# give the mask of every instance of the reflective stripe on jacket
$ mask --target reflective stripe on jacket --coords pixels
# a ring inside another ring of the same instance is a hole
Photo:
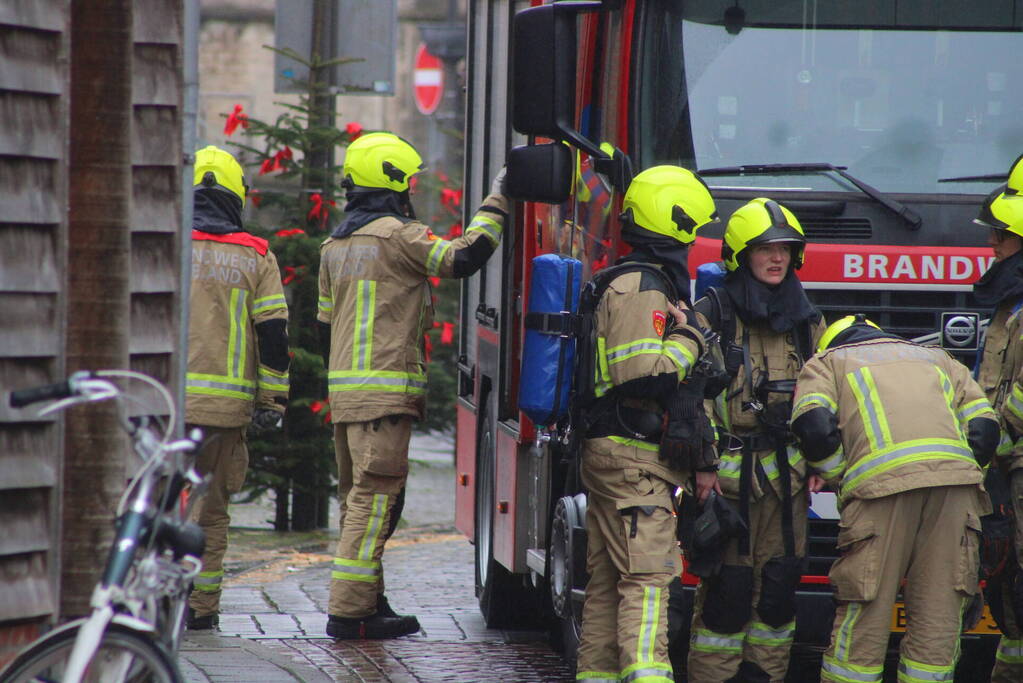
[[[942,350],[895,339],[876,339],[831,349],[812,358],[799,374],[793,419],[814,408],[823,407],[836,414],[842,437],[842,447],[816,466],[829,475],[841,474],[840,498],[874,498],[928,486],[979,484],[983,476],[967,441],[966,421],[979,417],[995,417],[979,385],[971,377],[967,369]]]
[[[643,272],[628,272],[617,277],[610,283],[595,310],[594,328],[597,341],[596,386],[598,396],[603,396],[616,387],[632,380],[671,373],[681,383],[687,376],[702,349],[690,335],[700,336],[697,330],[687,326],[688,334],[680,327],[667,332],[666,324],[672,317],[667,308],[668,298],[660,289],[643,286]],[[630,463],[673,483],[682,484],[683,474],[667,468],[659,457],[657,444],[615,436],[590,441],[607,439],[618,446],[607,444],[589,449],[614,454],[605,465],[609,467],[627,467]],[[659,413],[663,410],[658,400],[665,397],[651,397],[647,399],[627,399],[633,407]]]
[[[425,409],[426,369],[424,334],[433,326],[432,292],[428,277],[454,277],[457,253],[484,239],[495,247],[501,238],[507,201],[499,195],[490,195],[461,237],[451,240],[436,237],[425,224],[384,215],[341,239],[329,238],[321,245],[320,254],[318,320],[331,326],[328,385],[332,415],[334,422],[362,422],[393,414],[407,414],[422,418]]]
[[[795,380],[804,361],[796,348],[793,333],[778,333],[765,324],[746,325],[736,315],[734,344],[742,345],[744,332],[748,329],[750,369],[740,366],[737,374],[729,386],[713,401],[706,401],[706,409],[719,433],[719,482],[723,493],[732,497],[738,497],[742,457],[741,445],[743,437],[750,434],[764,433],[764,428],[758,421],[756,414],[748,407],[753,400],[749,387],[763,380]],[[782,492],[774,447],[754,451],[765,475],[780,498]],[[796,447],[789,447],[787,452],[791,475],[790,490],[794,492],[803,486],[806,467],[802,455]],[[822,318],[814,327],[810,335],[814,348],[826,327]],[[751,486],[752,496],[757,500],[763,493],[758,477],[752,477]],[[771,393],[770,398],[776,401],[788,401],[791,396]],[[746,372],[751,372],[751,383],[746,380]]]
[[[1014,301],[999,306],[991,318],[985,335],[982,355],[977,374],[977,380],[997,413],[1003,428],[1003,439],[1005,446],[999,448],[997,455],[1001,460],[1008,459],[1010,469],[1023,468],[1023,438],[1018,438],[1015,444],[1009,436],[1007,427],[1011,427],[1018,436],[1023,436],[1023,316],[1021,307]]]
[[[186,421],[195,424],[223,427],[237,427],[249,423],[255,405],[283,410],[283,405],[274,399],[288,397],[288,372],[275,370],[260,363],[255,324],[275,319],[287,320],[288,312],[277,262],[266,241],[244,232],[215,235],[192,231],[192,273],[190,301],[188,365],[186,379]],[[286,346],[286,333],[282,327],[280,344]]]

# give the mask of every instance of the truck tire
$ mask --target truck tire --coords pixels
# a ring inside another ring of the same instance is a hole
[[[582,627],[582,602],[573,598],[573,591],[584,589],[587,578],[585,569],[586,553],[585,520],[586,496],[581,493],[574,496],[565,496],[558,500],[553,514],[548,552],[549,585],[552,608],[557,618],[557,627],[560,633],[560,648],[566,662],[575,663]]]
[[[493,527],[496,504],[495,468],[496,462],[495,424],[488,411],[479,421],[481,427],[477,440],[477,452],[474,538],[475,554],[475,575],[476,593],[482,615],[487,628],[504,628],[525,625],[540,616],[533,591],[525,586],[525,575],[515,575],[494,559],[493,546]]]

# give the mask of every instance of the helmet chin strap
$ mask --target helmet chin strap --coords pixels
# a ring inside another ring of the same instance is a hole
[[[406,190],[399,193],[399,204],[405,216],[412,219],[417,219],[414,208],[411,202],[409,191]]]

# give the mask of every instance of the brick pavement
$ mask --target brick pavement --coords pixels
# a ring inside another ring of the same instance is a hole
[[[474,594],[473,548],[460,535],[413,530],[397,533],[384,556],[385,578],[391,603],[398,612],[417,614],[424,629],[418,634],[396,640],[335,642],[324,635],[331,556],[296,555],[306,566],[287,566],[286,559],[226,580],[219,632],[188,632],[181,654],[182,674],[189,683],[260,681],[345,681],[401,683],[463,681],[493,682],[571,680],[571,674],[540,632],[511,632],[486,629],[480,616]]]

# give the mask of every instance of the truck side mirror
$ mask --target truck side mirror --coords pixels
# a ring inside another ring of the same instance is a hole
[[[542,136],[557,140],[562,139],[564,129],[571,129],[575,118],[576,48],[576,16],[574,12],[560,11],[558,6],[552,4],[528,8],[515,14],[513,26],[513,101],[512,124],[516,131],[524,134]]]
[[[565,201],[570,197],[574,175],[574,152],[567,146],[560,143],[545,144],[513,147],[509,152],[506,161],[507,170],[506,189],[508,196],[516,200],[557,204]]]
[[[627,156],[619,150],[610,155],[574,128],[577,48],[576,17],[579,12],[619,9],[621,3],[606,1],[559,3],[530,7],[519,12],[514,16],[512,46],[512,96],[513,100],[512,125],[520,133],[568,142],[590,155],[594,160],[596,170],[608,176],[614,188],[624,193],[632,176],[631,165]],[[561,152],[551,152],[556,159]]]

